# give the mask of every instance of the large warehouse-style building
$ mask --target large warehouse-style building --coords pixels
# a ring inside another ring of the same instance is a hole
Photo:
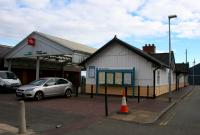
[[[30,34],[9,51],[4,57],[4,67],[15,72],[22,82],[24,84],[25,84],[40,77],[55,76],[60,77],[64,77],[70,80],[75,85],[80,85],[80,81],[81,67],[77,65],[96,51],[96,49],[79,43],[74,42],[64,39],[35,31]]]
[[[85,66],[87,72],[86,81],[86,92],[90,94],[91,86],[92,84],[95,92],[99,94],[104,94],[104,85],[107,85],[108,89],[108,94],[115,95],[121,95],[122,91],[124,87],[128,87],[128,96],[137,96],[137,89],[140,85],[140,96],[147,96],[147,94],[153,97],[161,95],[168,92],[168,86],[169,62],[168,64],[169,57],[169,53],[160,53],[156,54],[156,52],[154,44],[150,45],[145,45],[142,50],[139,49],[119,39],[115,36],[113,39],[106,44],[85,60],[80,64]],[[172,90],[175,90],[177,86],[176,83],[175,61],[173,51],[172,54],[172,77],[171,82],[172,86]],[[147,87],[149,88],[149,92],[147,91]]]
[[[191,67],[190,66],[189,73],[189,83],[192,85],[200,85],[200,63],[199,63],[195,65]]]

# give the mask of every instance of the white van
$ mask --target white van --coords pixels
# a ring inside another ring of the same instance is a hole
[[[9,89],[14,89],[14,90],[21,85],[21,82],[16,76],[13,72],[9,71],[0,71],[0,91],[3,87],[4,90],[4,88]]]

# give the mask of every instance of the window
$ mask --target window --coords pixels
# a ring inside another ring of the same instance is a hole
[[[56,84],[67,84],[69,82],[63,79],[58,79]]]
[[[17,79],[16,75],[14,73],[10,72],[0,72],[0,77],[3,79]]]
[[[38,79],[40,80],[35,80],[29,84],[39,86],[44,84],[47,80],[48,79]]]
[[[56,81],[55,83],[55,79],[51,79],[44,85],[48,86],[52,86],[55,85]]]
[[[157,83],[159,86],[160,82],[160,70],[158,70],[157,73]]]

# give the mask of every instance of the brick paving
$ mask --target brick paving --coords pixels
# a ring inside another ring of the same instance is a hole
[[[34,101],[26,101],[27,122],[28,128],[33,130],[34,132],[45,135],[58,135],[86,128],[98,122],[102,122],[105,118],[106,120],[105,113],[104,96],[95,96],[92,100],[89,95],[79,95],[79,97],[74,97],[67,99],[62,97],[54,98],[49,98],[38,102]],[[128,102],[127,102],[129,109],[133,111],[135,116],[131,116],[131,119],[135,119],[138,114],[142,116],[136,120],[142,120],[150,115],[155,117],[158,113],[169,105],[167,94],[163,95],[154,99],[150,99],[142,98],[138,104],[137,102],[137,98],[128,98]],[[0,94],[0,104],[4,106],[10,106],[10,108],[7,108],[7,114],[3,114],[0,118],[1,121],[13,126],[17,128],[17,119],[13,117],[13,113],[16,113],[17,109],[17,101],[14,94],[8,95],[10,94]],[[121,97],[108,96],[108,103],[109,117],[114,115],[119,110],[121,103]],[[177,100],[186,93],[191,91],[192,87],[190,86],[177,91],[173,92],[173,100]],[[56,128],[56,124],[61,124],[61,128]],[[139,112],[134,112],[136,110]],[[3,117],[7,116],[7,118]]]
[[[82,95],[78,97],[73,97],[69,99],[54,99],[50,100],[48,99],[41,102],[36,103],[38,102],[31,103],[33,102],[27,103],[32,105],[33,106],[39,106],[43,108],[50,109],[55,109],[58,111],[64,112],[68,114],[72,113],[82,117],[78,120],[71,123],[64,124],[61,128],[57,129],[51,129],[42,133],[44,135],[49,135],[60,134],[73,131],[78,129],[85,128],[97,122],[99,122],[106,118],[105,113],[104,96],[95,96],[92,100],[89,95]],[[109,115],[114,113],[117,112],[120,107],[121,101],[121,97],[118,97],[108,96]],[[130,103],[130,105],[135,106],[136,102],[136,99],[129,99]]]

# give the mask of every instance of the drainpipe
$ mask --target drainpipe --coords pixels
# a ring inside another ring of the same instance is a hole
[[[155,80],[155,76],[156,70],[158,70],[161,66],[157,67],[153,70],[153,98],[156,98],[155,91],[155,85],[156,81]]]

